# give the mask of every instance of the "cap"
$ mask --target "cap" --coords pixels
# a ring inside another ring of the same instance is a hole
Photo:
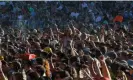
[[[2,56],[0,56],[0,60],[4,60],[4,57]]]
[[[104,55],[109,57],[111,57],[109,58],[116,59],[117,58],[117,54],[113,51],[109,52],[108,52]]]
[[[83,51],[85,54],[90,54],[91,53],[89,48],[84,48]]]
[[[43,51],[47,53],[52,53],[52,49],[50,47],[46,47],[46,49],[45,47]]]
[[[133,60],[129,59],[130,60],[127,60],[128,65],[132,68],[133,68]]]

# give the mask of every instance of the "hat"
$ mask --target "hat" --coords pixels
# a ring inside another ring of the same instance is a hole
[[[109,52],[108,52],[104,55],[107,56],[113,59],[117,58],[117,54],[113,51]]]
[[[86,55],[87,54],[91,53],[90,50],[90,48],[84,48],[83,51]]]
[[[0,60],[4,60],[4,57],[2,56],[0,56]]]
[[[47,53],[52,53],[52,49],[50,47],[46,47],[46,49],[45,47],[43,51]]]
[[[133,68],[133,60],[129,59],[127,62],[130,67]]]

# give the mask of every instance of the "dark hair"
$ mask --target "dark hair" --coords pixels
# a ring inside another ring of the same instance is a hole
[[[74,56],[75,57],[71,57],[70,60],[71,63],[76,62],[78,61],[78,57]]]
[[[32,80],[36,80],[40,78],[39,77],[37,73],[35,72],[31,72],[28,74],[29,76]]]
[[[17,72],[22,68],[21,65],[21,63],[17,61],[13,61],[15,62],[12,62],[13,66],[13,69]]]
[[[43,65],[43,59],[40,57],[36,58],[36,60],[37,64],[42,65]]]
[[[24,62],[23,60],[23,64],[29,67],[32,66],[33,63],[29,60],[25,60]]]
[[[117,72],[118,68],[119,69],[123,71],[127,70],[128,68],[129,70],[129,67],[125,65],[121,64],[123,63],[117,62],[115,60],[115,62],[111,64],[111,69],[112,71],[116,76]]]
[[[100,47],[99,47],[102,53],[105,54],[107,51],[107,47],[106,46],[102,46]]]
[[[102,52],[97,48],[92,48],[91,50],[93,55],[94,52],[96,54],[94,54],[96,58],[100,58],[98,57],[102,55]]]

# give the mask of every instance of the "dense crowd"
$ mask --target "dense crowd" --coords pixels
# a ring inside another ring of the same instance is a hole
[[[43,1],[37,2],[26,2],[0,2],[0,17],[1,21],[0,32],[0,80],[133,80],[133,32],[132,28],[133,24],[132,17],[133,19],[132,6],[133,8],[132,2],[82,2],[84,1],[78,2],[53,2],[49,1],[41,2]],[[12,19],[19,22],[12,23]]]
[[[124,1],[125,2],[116,2],[118,1],[110,2],[111,1],[103,2],[99,1],[95,2],[91,1],[90,2],[84,1],[54,1],[56,2],[50,1],[26,1],[16,2],[12,1],[8,2],[0,2],[0,16],[1,24],[9,26],[12,24],[15,27],[20,27],[24,26],[30,28],[43,28],[49,26],[53,26],[55,23],[61,26],[58,27],[62,28],[66,26],[63,26],[68,24],[70,20],[74,20],[78,23],[80,22],[86,24],[84,25],[89,26],[89,23],[93,23],[96,26],[100,24],[108,24],[112,23],[114,17],[118,15],[118,13],[122,13],[120,14],[123,15],[124,19],[124,22],[128,22],[126,21],[129,20],[133,19],[133,11],[132,13],[133,7],[133,3]]]

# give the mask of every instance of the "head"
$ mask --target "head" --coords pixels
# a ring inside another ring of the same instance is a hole
[[[43,62],[43,58],[39,57],[40,58],[36,58],[36,63],[39,65],[43,65],[44,61]]]
[[[25,61],[24,64],[24,68],[25,70],[29,70],[32,66],[32,62],[28,60],[29,61]]]
[[[107,47],[105,46],[101,46],[100,49],[103,54],[105,54],[107,51]]]
[[[123,60],[127,60],[128,58],[128,54],[130,54],[126,51],[121,51],[120,54],[120,59]]]
[[[105,54],[105,55],[110,61],[111,59],[111,62],[117,58],[118,57],[116,53],[117,52],[112,51]]]
[[[22,67],[20,62],[16,61],[15,61],[13,62],[12,63],[13,67],[12,67],[14,71],[18,72]]]

